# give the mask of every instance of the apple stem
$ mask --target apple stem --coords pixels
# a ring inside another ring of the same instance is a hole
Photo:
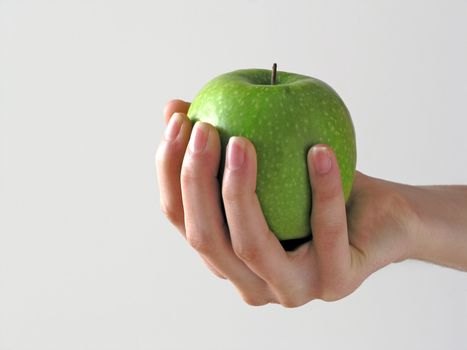
[[[272,67],[271,81],[271,85],[275,85],[276,83],[277,64],[275,62]]]

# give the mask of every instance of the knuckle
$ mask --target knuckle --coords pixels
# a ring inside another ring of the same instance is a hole
[[[296,308],[302,306],[311,300],[312,299],[305,299],[296,298],[292,299],[289,299],[281,300],[281,305],[286,308]]]
[[[323,207],[318,210],[312,210],[311,219],[312,228],[314,231],[314,233],[320,236],[320,241],[324,243],[328,242],[330,246],[335,245],[336,241],[336,237],[347,231],[347,223],[334,208],[330,207]]]
[[[186,185],[188,184],[200,182],[210,178],[213,176],[217,175],[217,164],[213,156],[208,153],[205,155],[194,157],[185,157],[185,158],[182,164],[181,172],[180,176],[182,184]]]
[[[154,158],[156,162],[156,164],[157,164],[160,157],[160,153],[162,148],[162,144],[163,143],[159,144],[157,148],[155,153],[154,154]]]
[[[333,210],[328,210],[324,209],[319,212],[312,213],[312,218],[314,223],[318,224],[317,233],[322,237],[328,237],[331,242],[334,242],[334,237],[340,235],[346,228],[344,224],[334,212]]]
[[[240,188],[234,182],[230,181],[225,181],[223,182],[222,191],[222,196],[225,202],[229,203],[234,202],[242,201],[242,200],[246,195],[244,191]]]
[[[269,301],[264,298],[264,297],[248,295],[242,295],[242,297],[245,303],[251,306],[263,306],[269,303]]]
[[[161,210],[164,215],[172,224],[177,225],[183,224],[184,219],[184,215],[183,210],[176,209],[169,205],[162,203],[161,204]]]
[[[238,243],[234,245],[234,251],[237,256],[242,260],[248,263],[252,263],[253,264],[257,263],[262,260],[262,253],[261,249],[257,246],[253,244]]]
[[[327,186],[315,186],[315,191],[314,189],[313,196],[317,202],[318,201],[320,204],[324,204],[331,202],[336,198],[343,195],[342,192],[342,188],[341,184],[337,182],[333,182],[332,184],[328,184]]]
[[[280,303],[283,307],[288,308],[296,308],[301,306],[309,302],[315,298],[315,294],[311,285],[307,284],[301,284],[296,288],[288,288],[288,290],[280,296]]]
[[[238,192],[234,191],[232,191],[232,187],[230,186],[224,181],[223,183],[222,190],[222,197],[225,202],[233,202],[237,200],[238,200],[239,197]]]
[[[203,232],[202,230],[198,230],[194,231],[187,231],[187,240],[191,247],[200,253],[204,255],[208,255],[214,248],[214,242],[211,235],[207,232]]]
[[[216,271],[213,271],[211,270],[215,276],[219,278],[220,279],[226,280],[227,278],[223,275],[220,273]]]
[[[222,273],[218,271],[215,267],[205,260],[205,263],[209,270],[217,277],[225,280],[226,278]]]
[[[191,184],[191,183],[199,181],[201,177],[199,169],[195,165],[193,161],[184,161],[182,167],[180,177],[181,182],[182,186],[185,186]]]
[[[161,143],[157,149],[155,155],[155,159],[156,167],[158,168],[162,167],[163,164],[165,159],[165,148],[166,148],[164,143]]]
[[[325,290],[327,291],[322,292],[319,298],[320,299],[327,302],[331,302],[339,300],[343,298],[343,296],[339,293],[335,291],[329,290]]]
[[[346,282],[342,280],[343,281],[337,281],[334,279],[322,279],[321,283],[321,287],[318,294],[318,298],[324,301],[330,302],[339,300],[349,294],[346,287]]]
[[[338,248],[339,246],[337,242],[339,237],[344,231],[343,229],[335,228],[325,228],[323,229],[315,230],[316,241],[319,239],[319,253],[317,254],[323,255],[328,254]],[[318,247],[318,242],[317,245]]]
[[[169,162],[173,162],[174,159],[180,159],[183,155],[184,151],[184,147],[182,144],[175,142],[169,143],[163,140],[156,151],[155,155],[156,165],[160,167]]]

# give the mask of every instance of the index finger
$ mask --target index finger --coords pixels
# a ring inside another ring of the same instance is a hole
[[[167,123],[172,115],[176,112],[180,113],[187,114],[188,110],[190,106],[190,103],[179,99],[175,99],[170,101],[165,105],[164,112],[165,122]]]

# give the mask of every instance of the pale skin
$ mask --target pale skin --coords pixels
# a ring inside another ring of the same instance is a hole
[[[199,254],[213,273],[221,278],[227,279],[235,286],[246,303],[256,306],[275,303],[288,307],[298,307],[314,299],[333,301],[349,295],[371,274],[389,264],[409,259],[417,259],[467,271],[467,186],[413,186],[381,180],[357,172],[349,201],[345,203],[341,185],[338,165],[331,148],[325,145],[315,145],[309,151],[307,161],[312,189],[312,210],[310,221],[313,233],[313,240],[303,244],[294,251],[285,251],[278,240],[268,227],[255,192],[256,174],[256,155],[253,143],[242,137],[231,138],[227,147],[225,169],[221,185],[217,177],[220,160],[220,142],[217,130],[206,122],[193,125],[186,115],[190,104],[180,100],[171,100],[166,106],[164,113],[168,126],[157,152],[156,161],[162,211]],[[225,217],[222,208],[222,201],[225,209]]]

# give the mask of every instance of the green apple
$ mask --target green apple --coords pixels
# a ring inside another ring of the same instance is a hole
[[[258,167],[256,192],[269,227],[281,241],[299,239],[310,236],[311,190],[307,165],[307,153],[311,146],[322,143],[330,145],[335,153],[339,165],[344,195],[347,201],[350,193],[355,173],[356,159],[356,145],[354,128],[349,112],[342,100],[332,88],[324,82],[314,78],[302,75],[275,70],[275,65],[272,70],[256,69],[238,70],[221,75],[207,83],[194,99],[188,112],[188,117],[193,121],[203,121],[215,126],[220,133],[223,158],[225,154],[225,148],[231,136],[244,136],[253,142],[257,153]]]

